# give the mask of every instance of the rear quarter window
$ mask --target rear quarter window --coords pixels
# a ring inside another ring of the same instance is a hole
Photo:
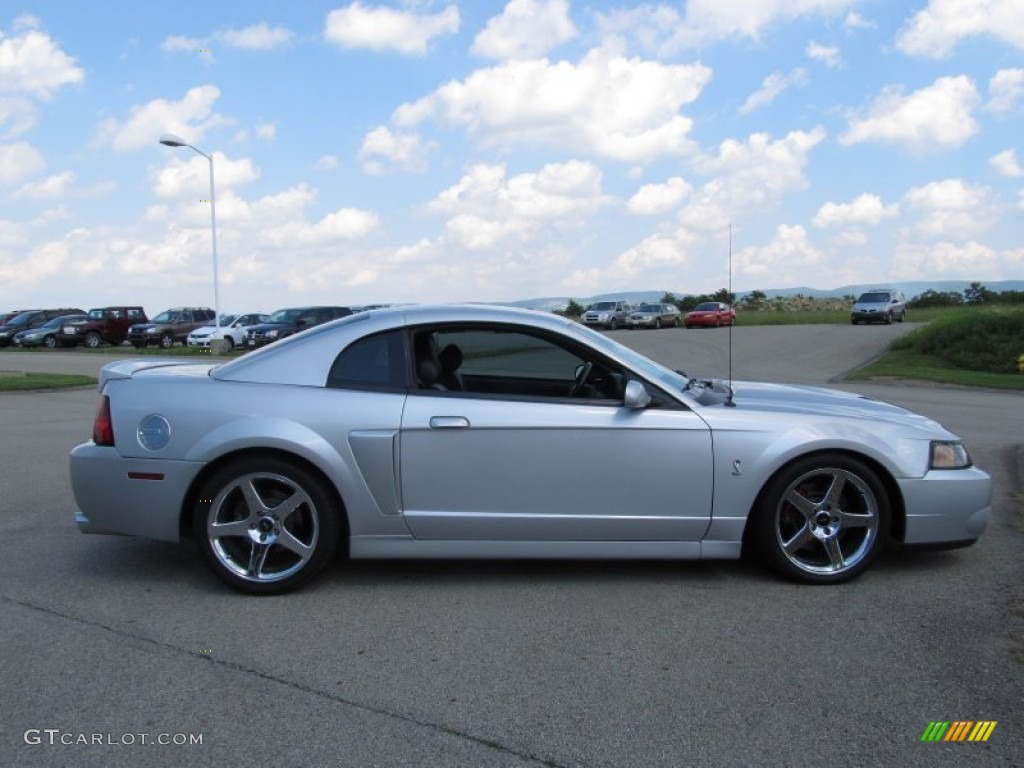
[[[407,389],[409,380],[408,363],[403,334],[399,331],[391,331],[355,341],[340,353],[333,364],[328,376],[326,387],[344,389],[397,390]]]

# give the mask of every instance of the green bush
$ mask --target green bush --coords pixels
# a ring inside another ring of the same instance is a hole
[[[953,367],[965,370],[999,373],[1012,373],[1017,371],[1017,358],[1024,353],[1024,310],[1003,308],[991,309],[972,308],[948,314],[898,339],[893,345],[893,350],[912,351],[938,358]]]

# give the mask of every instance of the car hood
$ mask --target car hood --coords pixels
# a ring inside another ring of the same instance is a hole
[[[733,382],[733,401],[738,412],[747,413],[753,412],[841,418],[875,423],[882,422],[913,427],[929,432],[939,432],[949,434],[938,422],[898,406],[855,393],[805,385],[752,382]],[[724,403],[719,402],[712,407],[724,407]],[[718,382],[718,386],[724,389],[724,385]]]
[[[281,322],[279,323],[263,323],[247,327],[246,331],[257,330],[262,330],[262,331],[279,329],[292,327],[296,324],[293,322]]]

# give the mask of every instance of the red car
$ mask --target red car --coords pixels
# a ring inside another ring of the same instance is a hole
[[[736,314],[734,309],[725,303],[717,302],[702,302],[684,316],[684,324],[687,329],[695,326],[716,327],[724,325],[734,325]]]

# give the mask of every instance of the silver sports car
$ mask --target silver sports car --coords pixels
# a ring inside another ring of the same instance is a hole
[[[699,380],[663,367],[607,337],[550,313],[467,305],[373,309],[310,330],[220,366],[150,358],[114,362],[102,368],[93,439],[73,449],[69,464],[81,530],[175,541],[191,536],[216,575],[243,592],[282,593],[311,579],[340,550],[352,558],[736,558],[745,550],[788,577],[811,583],[838,583],[863,573],[888,539],[931,548],[969,545],[983,532],[990,514],[991,479],[973,465],[963,442],[931,419],[855,394],[801,386]]]

